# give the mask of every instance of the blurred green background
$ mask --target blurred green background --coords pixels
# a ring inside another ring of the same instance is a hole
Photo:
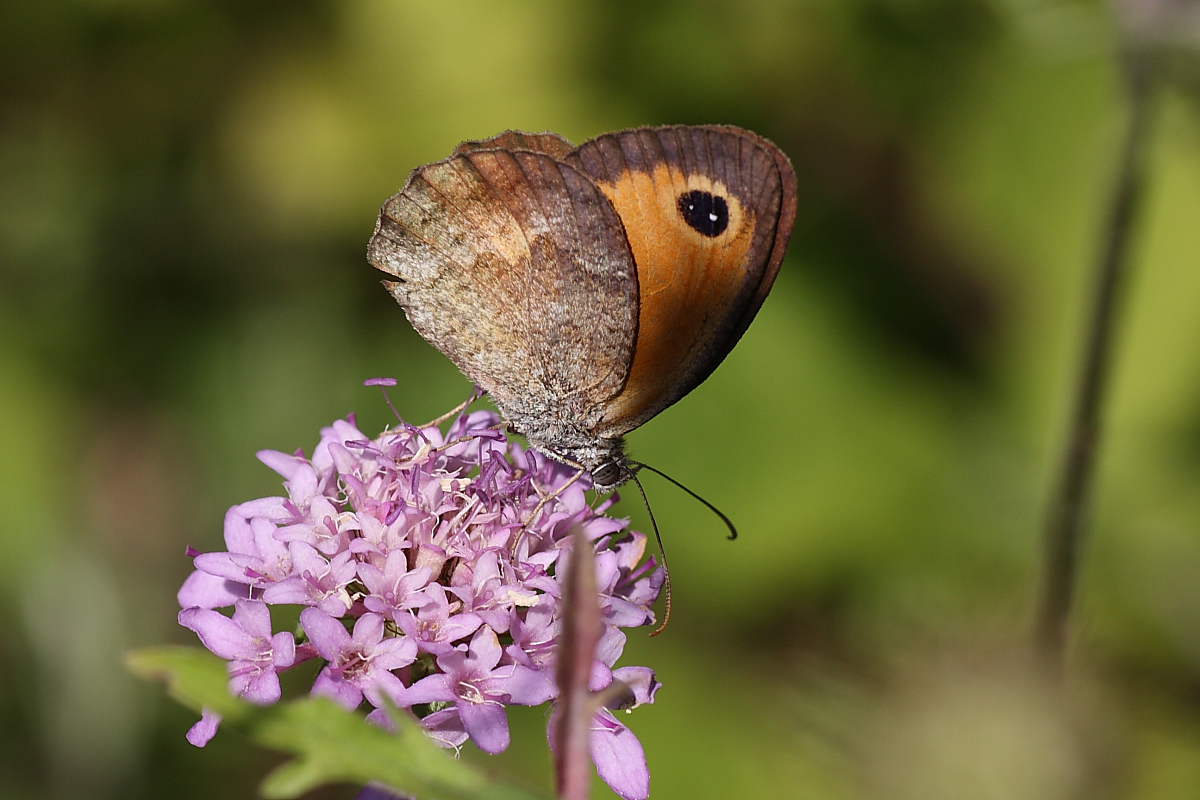
[[[320,426],[353,410],[371,432],[390,417],[368,376],[397,375],[396,404],[412,420],[432,418],[470,390],[451,364],[414,334],[363,258],[379,204],[400,187],[411,167],[445,156],[457,142],[512,128],[557,130],[575,141],[635,124],[724,122],[756,129],[788,151],[799,173],[800,209],[791,249],[774,291],[744,340],[708,382],[631,438],[632,453],[684,480],[733,516],[743,532],[735,544],[700,505],[653,477],[649,488],[672,555],[676,617],[665,637],[632,636],[623,663],[654,666],[666,688],[628,720],[647,747],[656,798],[1194,798],[1200,795],[1200,125],[1195,96],[1177,86],[1165,92],[1151,152],[1152,181],[1136,243],[1064,692],[1056,696],[1023,676],[1042,551],[1038,527],[1065,420],[1096,235],[1125,116],[1110,7],[1092,2],[857,0],[394,2],[74,0],[6,5],[0,17],[0,265],[0,372],[1,585],[0,791],[11,797],[170,798],[247,797],[277,758],[226,734],[200,752],[183,741],[193,715],[123,673],[121,654],[136,645],[192,639],[175,625],[175,591],[191,567],[183,548],[218,549],[227,506],[278,491],[278,478],[254,459],[256,449],[312,448]],[[542,710],[514,713],[514,747],[488,764],[537,786],[550,782]],[[618,508],[644,527],[645,513],[631,496]],[[351,798],[355,789],[335,786],[320,797]]]

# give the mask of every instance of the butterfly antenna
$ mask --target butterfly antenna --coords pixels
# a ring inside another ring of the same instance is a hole
[[[663,591],[664,595],[664,614],[662,622],[650,634],[651,638],[659,635],[668,627],[671,617],[672,605],[670,572],[665,551],[665,547],[647,495],[642,484],[638,478],[635,471],[630,471],[630,476],[639,489],[648,513],[659,549],[664,575]]]
[[[637,470],[646,469],[664,478],[682,490],[701,503],[722,520],[729,530],[728,540],[734,540],[738,538],[738,533],[736,527],[729,517],[708,501],[675,479],[660,470],[642,462],[631,461],[627,462]],[[636,473],[634,477],[636,482]]]

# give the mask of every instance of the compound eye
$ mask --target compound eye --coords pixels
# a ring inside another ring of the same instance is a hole
[[[619,482],[622,472],[620,466],[614,462],[606,462],[592,472],[592,480],[595,485],[600,486],[610,486]]]

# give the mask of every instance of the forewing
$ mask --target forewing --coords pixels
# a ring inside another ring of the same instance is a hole
[[[399,280],[386,283],[417,331],[446,355],[473,381],[487,390],[510,419],[520,425],[523,420],[551,415],[591,428],[606,402],[621,391],[629,371],[636,335],[638,291],[635,268],[622,225],[612,205],[591,180],[572,167],[536,151],[470,150],[416,170],[403,190],[384,204],[367,254],[371,264]]]
[[[728,126],[676,126],[634,129],[605,135],[583,144],[565,159],[592,178],[616,209],[624,225],[636,265],[640,287],[639,340],[629,376],[621,393],[609,402],[595,432],[602,436],[620,436],[641,424],[689,392],[712,372],[745,331],[770,289],[781,264],[794,221],[796,206],[796,178],[788,158],[773,144],[751,132]]]

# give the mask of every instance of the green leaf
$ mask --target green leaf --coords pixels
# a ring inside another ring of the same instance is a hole
[[[199,713],[202,708],[209,708],[221,714],[226,722],[234,722],[246,716],[253,710],[253,706],[231,695],[229,691],[226,663],[204,649],[178,646],[160,646],[133,651],[126,655],[126,666],[136,675],[145,679],[164,681],[171,697]]]
[[[259,708],[229,695],[225,662],[198,648],[162,647],[142,649],[126,656],[129,669],[140,677],[165,681],[170,695],[195,712],[207,707],[223,715],[222,727],[236,729],[258,744],[296,756],[268,776],[261,787],[265,798],[292,798],[321,785],[332,783],[380,783],[420,800],[540,800],[546,797],[498,783],[477,769],[455,758],[432,742],[419,725],[405,712],[392,710],[397,732],[389,733],[325,698],[306,698]]]

